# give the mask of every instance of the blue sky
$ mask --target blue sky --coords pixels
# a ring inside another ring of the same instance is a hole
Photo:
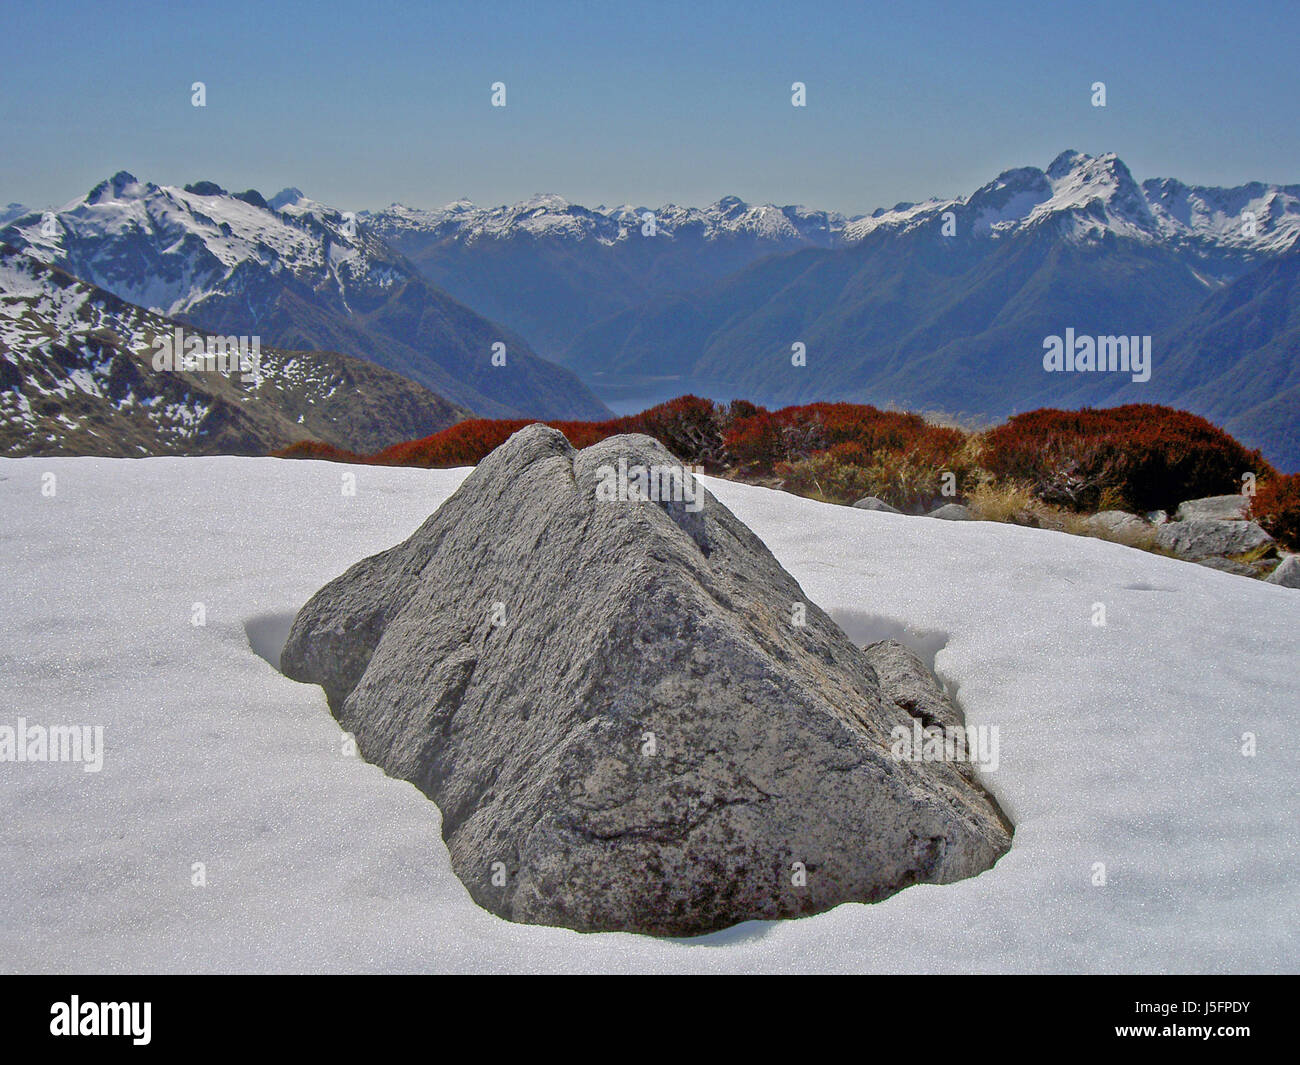
[[[1173,176],[1192,183],[1300,182],[1300,124],[1295,121],[1300,12],[1295,0],[1250,3],[900,3],[570,2],[368,3],[343,9],[308,3],[65,3],[6,3],[6,56],[0,67],[0,201],[56,207],[121,168],[162,184],[206,180],[270,194],[287,184],[343,208],[377,207],[396,201],[429,208],[463,196],[486,206],[551,191],[581,203],[704,204],[731,193],[751,201],[804,204],[858,213],[906,200],[968,192],[1008,166],[1045,165],[1062,149],[1119,153],[1138,177]],[[807,83],[808,107],[790,106],[793,81]],[[490,107],[490,85],[507,84],[507,108]],[[1090,85],[1106,82],[1108,107],[1091,107]],[[207,84],[207,108],[191,107],[190,84]]]

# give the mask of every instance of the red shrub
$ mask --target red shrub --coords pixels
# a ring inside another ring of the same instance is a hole
[[[821,402],[789,407],[771,413],[758,407],[754,413],[734,418],[725,438],[728,455],[739,467],[768,473],[779,463],[795,463],[828,449],[851,448],[840,453],[842,461],[870,466],[870,456],[880,452],[912,455],[923,462],[941,466],[953,462],[967,439],[961,430],[933,426],[918,414],[879,410],[871,405]]]
[[[738,418],[733,421],[724,438],[725,451],[730,460],[743,469],[766,473],[771,472],[775,465],[789,457],[789,449],[785,440],[783,427],[774,415],[765,409],[759,408],[756,413]]]
[[[1260,482],[1252,504],[1252,512],[1260,524],[1285,546],[1293,550],[1300,550],[1300,473],[1272,476]]]
[[[1257,451],[1250,451],[1226,433],[1197,415],[1156,405],[1136,404],[1113,408],[1070,411],[1043,409],[1017,415],[988,434],[985,462],[994,476],[1026,482],[1045,501],[1087,511],[1119,503],[1134,510],[1173,509],[1183,500],[1240,491],[1242,473],[1253,472],[1262,479],[1274,471]]]
[[[364,457],[351,452],[317,440],[298,441],[298,442],[272,453],[272,457],[295,459],[321,460],[348,463],[363,463],[367,461]]]
[[[639,414],[600,424],[606,435],[627,432],[640,432],[656,438],[676,456],[685,462],[715,468],[723,465],[723,442],[720,410],[713,402],[693,395],[685,395],[650,408]]]
[[[610,436],[627,433],[643,433],[656,438],[683,462],[716,468],[722,461],[722,441],[719,411],[712,402],[695,396],[682,396],[636,414],[599,422],[575,421],[554,421],[545,423],[563,433],[575,448],[584,448]],[[504,420],[472,419],[457,424],[428,437],[394,445],[368,459],[375,464],[428,467],[474,465],[521,428],[534,422],[529,419]]]
[[[472,419],[461,422],[428,437],[393,445],[370,457],[372,464],[431,468],[475,465],[516,431],[531,423],[526,420],[502,420]]]

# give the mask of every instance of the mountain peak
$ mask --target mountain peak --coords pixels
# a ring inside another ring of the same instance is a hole
[[[299,202],[306,198],[300,189],[293,187],[286,187],[269,199],[268,205],[272,210],[279,211],[282,207]]]
[[[88,202],[97,202],[109,194],[113,197],[118,197],[128,187],[139,183],[134,175],[124,170],[120,170],[110,178],[97,184],[87,195]]]
[[[207,197],[216,196],[222,196],[227,194],[225,188],[214,182],[202,180],[184,186],[182,191],[195,195]]]
[[[522,210],[533,210],[542,209],[548,211],[565,211],[573,205],[563,197],[554,193],[537,193],[519,205]]]
[[[1081,164],[1091,161],[1092,157],[1073,149],[1067,149],[1059,154],[1049,165],[1046,172],[1048,177],[1055,180],[1066,176]]]

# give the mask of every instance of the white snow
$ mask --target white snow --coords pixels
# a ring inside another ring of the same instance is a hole
[[[989,872],[954,885],[913,887],[875,906],[851,904],[803,921],[745,925],[698,941],[668,941],[512,925],[477,908],[450,869],[435,806],[411,786],[341,752],[340,732],[319,689],[288,681],[249,647],[274,655],[289,617],[319,586],[362,557],[406,538],[466,474],[261,459],[0,459],[0,532],[7,564],[0,599],[0,723],[103,725],[106,751],[98,774],[68,764],[0,762],[0,968],[22,971],[431,970],[474,971],[1295,971],[1298,967],[1297,869],[1300,593],[1094,540],[986,523],[953,523],[844,509],[710,478],[707,485],[762,537],[813,598],[859,640],[900,633],[931,651],[973,724],[1000,727],[1000,768],[985,778],[1017,825],[1012,850]],[[207,887],[191,887],[192,863],[206,863]],[[1257,735],[1258,755],[1240,754],[1243,732]],[[190,625],[195,602],[205,604],[206,627]],[[56,474],[57,495],[41,495],[44,473]],[[1106,886],[1093,886],[1094,863],[1106,863]],[[356,497],[341,494],[344,474],[356,475]],[[1106,627],[1091,624],[1097,602],[1106,605]]]

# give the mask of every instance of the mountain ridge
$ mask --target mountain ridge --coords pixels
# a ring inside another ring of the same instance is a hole
[[[207,341],[208,335],[129,303],[8,246],[0,245],[0,454],[86,454],[131,457],[172,454],[264,454],[296,442],[319,441],[353,452],[406,439],[410,432],[443,429],[470,415],[419,385],[367,361],[331,352],[294,352],[267,347],[249,355],[256,373],[221,373],[214,370],[156,369],[155,355],[178,331]]]
[[[346,351],[396,371],[460,405],[486,416],[599,416],[609,412],[572,373],[539,357],[519,335],[486,319],[436,288],[350,214],[300,198],[276,211],[255,191],[232,195],[211,181],[179,188],[140,181],[121,170],[57,212],[23,215],[0,230],[0,240],[136,305],[217,333],[258,334],[271,346]],[[505,366],[491,361],[496,343],[507,346]]]

